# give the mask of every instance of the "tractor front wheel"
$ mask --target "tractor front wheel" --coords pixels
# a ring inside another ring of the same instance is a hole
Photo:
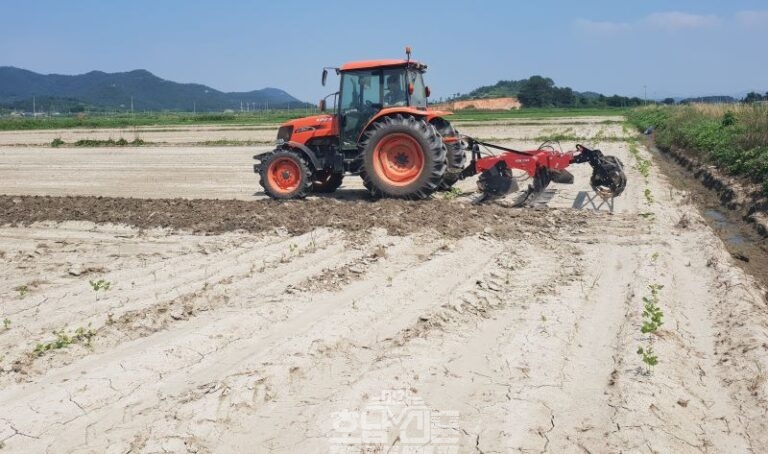
[[[381,118],[365,131],[360,145],[362,149],[363,163],[361,174],[365,186],[375,195],[412,199],[423,199],[433,193],[439,186],[446,169],[446,149],[437,130],[425,120],[411,116],[398,114]]]
[[[275,199],[305,198],[311,187],[310,171],[302,156],[298,153],[288,150],[277,150],[262,161],[260,171],[260,183],[263,187],[266,194]]]

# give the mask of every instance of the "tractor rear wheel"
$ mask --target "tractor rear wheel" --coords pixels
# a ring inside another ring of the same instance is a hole
[[[362,150],[363,162],[361,174],[365,185],[373,195],[412,199],[422,199],[427,197],[438,188],[446,169],[446,148],[434,126],[422,119],[407,115],[398,114],[377,119],[364,133],[360,145]]]
[[[466,151],[459,137],[459,133],[453,127],[450,122],[441,117],[437,117],[431,122],[435,127],[442,138],[447,150],[447,168],[439,187],[438,190],[443,191],[449,190],[459,179],[459,174],[463,171],[467,164]]]
[[[324,170],[317,173],[313,178],[311,189],[313,193],[332,193],[341,186],[343,179],[343,173],[336,173]]]
[[[302,156],[298,153],[288,150],[277,150],[262,161],[260,171],[260,183],[264,188],[266,194],[275,199],[281,199],[304,198],[307,194],[311,187],[310,170]]]

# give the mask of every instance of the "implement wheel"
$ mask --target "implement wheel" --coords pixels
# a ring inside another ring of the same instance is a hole
[[[260,177],[260,183],[264,188],[266,194],[275,199],[283,199],[302,198],[306,196],[311,186],[310,171],[306,163],[300,154],[289,150],[277,150],[261,162]]]
[[[400,114],[379,119],[363,134],[361,145],[363,156],[363,165],[361,173],[365,185],[373,195],[412,199],[422,199],[427,197],[438,188],[446,169],[446,149],[436,129],[431,125],[422,119],[407,115]]]

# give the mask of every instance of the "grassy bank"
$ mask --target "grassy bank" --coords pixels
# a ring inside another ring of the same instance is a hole
[[[675,147],[698,153],[706,160],[726,170],[734,175],[745,176],[762,185],[764,191],[768,196],[768,105],[693,105],[691,106],[664,106],[633,109],[627,113],[627,120],[641,131],[653,125],[657,145],[668,148]]]
[[[56,129],[85,128],[125,128],[137,126],[177,126],[202,124],[237,125],[272,124],[281,123],[287,120],[313,114],[313,112],[305,109],[267,112],[239,113],[208,113],[204,114],[184,113],[162,113],[108,114],[89,115],[34,118],[24,117],[19,118],[9,117],[0,118],[0,130],[33,130]]]
[[[265,112],[235,113],[147,113],[125,114],[89,114],[78,116],[68,116],[33,118],[27,117],[0,117],[0,130],[32,130],[86,128],[126,128],[140,126],[228,125],[245,125],[278,124],[288,120],[319,113],[317,111],[302,109]],[[558,117],[608,116],[624,115],[625,109],[604,108],[565,109],[561,108],[533,108],[508,111],[491,111],[465,110],[457,112],[451,117],[451,121],[486,121],[510,119],[540,119]]]

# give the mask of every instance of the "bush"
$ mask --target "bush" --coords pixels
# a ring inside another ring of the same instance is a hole
[[[665,125],[672,111],[672,108],[650,106],[630,110],[627,114],[627,119],[638,131],[642,132],[650,127],[659,128]]]

